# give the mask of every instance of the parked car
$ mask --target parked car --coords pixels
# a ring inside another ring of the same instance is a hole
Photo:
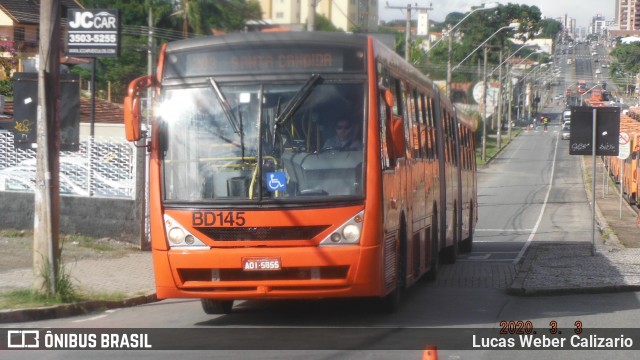
[[[514,120],[512,125],[515,126],[519,126],[524,127],[532,124],[532,119],[522,118],[521,118]]]
[[[8,191],[33,192],[36,187],[36,169],[35,165],[18,165],[0,170],[0,191]],[[88,196],[90,192],[80,187],[64,174],[60,174],[59,179],[59,184],[60,194],[71,195]]]
[[[565,123],[562,128],[561,132],[561,136],[562,140],[569,140],[570,138],[570,122],[565,122]]]
[[[103,196],[117,196],[124,197],[132,195],[133,187],[133,180],[130,179],[131,174],[125,170],[111,164],[96,162],[92,164],[91,178],[89,177],[90,173],[88,160],[85,158],[67,156],[69,157],[61,157],[59,162],[60,166],[60,175],[66,177],[78,187],[84,190],[88,195],[91,188],[94,195]],[[20,165],[35,167],[36,163],[36,158],[23,161]]]

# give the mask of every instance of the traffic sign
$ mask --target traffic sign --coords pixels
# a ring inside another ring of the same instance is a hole
[[[618,158],[623,160],[630,156],[630,143],[629,141],[630,137],[628,133],[623,131],[621,131],[619,135],[619,152],[617,156]]]
[[[628,144],[630,139],[630,137],[628,133],[623,131],[621,131],[619,135],[619,144],[621,145]]]

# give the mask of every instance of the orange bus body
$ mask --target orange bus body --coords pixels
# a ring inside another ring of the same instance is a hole
[[[266,192],[259,184],[267,177],[259,175],[267,157],[257,166],[253,158],[227,166],[216,173],[245,171],[235,167],[254,166],[253,180],[246,180],[239,188],[245,197],[237,201],[176,203],[168,198],[171,189],[167,182],[169,170],[183,165],[166,159],[173,144],[180,139],[180,134],[170,133],[171,120],[159,104],[154,109],[149,145],[149,204],[152,252],[158,298],[201,298],[206,312],[230,312],[229,302],[240,299],[315,299],[336,297],[379,297],[392,305],[402,291],[430,271],[434,274],[441,254],[445,261],[455,261],[458,250],[471,251],[473,230],[478,219],[474,132],[477,126],[475,120],[458,115],[449,100],[440,95],[438,88],[404,60],[370,36],[320,33],[258,33],[234,34],[226,37],[185,40],[162,47],[156,77],[143,77],[130,83],[129,96],[125,100],[127,134],[145,134],[138,130],[141,111],[133,106],[146,86],[154,86],[156,97],[164,99],[172,88],[180,88],[185,83],[221,88],[241,78],[242,86],[263,75],[265,85],[309,78],[310,73],[295,74],[294,70],[272,74],[259,68],[249,78],[245,72],[236,76],[201,73],[193,77],[172,81],[169,76],[175,67],[187,73],[191,70],[175,60],[189,51],[213,54],[230,50],[246,51],[246,63],[230,61],[229,66],[259,67],[255,59],[266,59],[269,55],[256,50],[286,43],[297,48],[311,44],[322,51],[326,47],[323,57],[302,57],[282,66],[292,66],[297,71],[310,64],[322,65],[348,55],[333,56],[330,53],[335,46],[344,47],[344,54],[360,54],[355,61],[364,60],[362,74],[346,75],[330,80],[345,69],[339,66],[323,74],[318,86],[339,86],[348,75],[361,80],[365,89],[363,130],[362,196],[347,196],[343,198],[311,192],[307,202],[287,202],[294,190]],[[294,162],[296,156],[317,160],[322,152],[308,150],[319,145],[323,130],[307,120],[311,117],[292,111],[287,131],[294,137],[306,137],[305,143],[296,143],[305,150],[294,150],[283,145],[283,153],[289,154],[272,162],[281,167]],[[298,186],[305,180],[294,172],[306,168],[290,166],[283,171],[291,184],[295,177]],[[244,118],[239,109],[237,115],[226,115],[230,123]],[[172,241],[194,241],[197,246],[172,245]],[[222,104],[230,97],[229,90],[218,92]],[[213,159],[200,159],[198,165],[223,158],[217,152]],[[347,229],[359,235],[352,244]],[[237,94],[248,103],[255,96]],[[256,103],[262,114],[266,99]],[[272,197],[263,203],[256,202],[265,194]],[[206,68],[211,65],[194,61],[192,65]],[[308,199],[296,190],[296,200]],[[181,177],[190,171],[176,171]],[[228,178],[227,188],[236,178]],[[257,93],[266,97],[266,89]],[[251,193],[260,193],[256,201]]]
[[[630,138],[630,154],[624,161],[624,169],[622,179],[622,184],[623,192],[627,198],[628,202],[631,204],[638,204],[638,157],[640,146],[640,123],[635,126],[626,130]]]

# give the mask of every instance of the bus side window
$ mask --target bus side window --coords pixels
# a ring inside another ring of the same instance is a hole
[[[380,132],[381,154],[381,161],[383,169],[388,169],[393,167],[396,163],[392,163],[392,158],[390,155],[390,145],[389,131],[387,130],[387,126],[389,123],[389,119],[391,110],[388,106],[386,102],[385,96],[386,90],[382,87],[380,91],[379,104],[379,112]]]

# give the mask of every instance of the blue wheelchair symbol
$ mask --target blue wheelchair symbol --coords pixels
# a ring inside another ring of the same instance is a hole
[[[267,172],[267,187],[269,191],[277,191],[286,190],[286,174],[283,172]]]

